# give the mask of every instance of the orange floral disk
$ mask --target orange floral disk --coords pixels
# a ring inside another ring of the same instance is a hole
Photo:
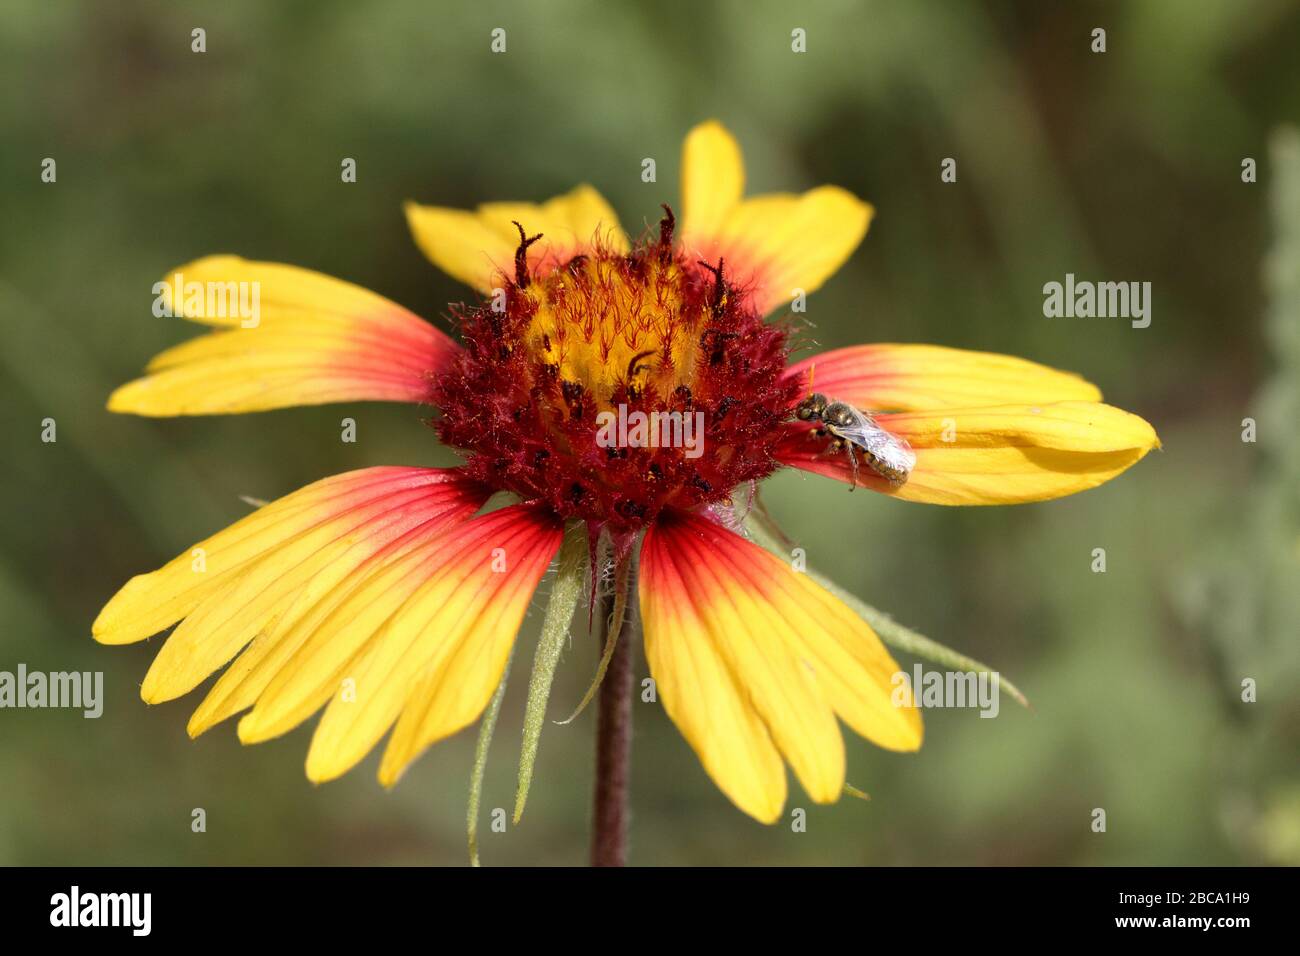
[[[673,220],[669,212],[656,238],[622,254],[596,244],[533,281],[524,264],[522,240],[518,274],[502,278],[502,309],[490,302],[460,314],[461,336],[467,345],[435,383],[432,400],[441,413],[437,428],[444,443],[470,451],[464,470],[480,481],[545,504],[558,516],[586,521],[594,537],[607,530],[621,543],[668,508],[688,509],[728,500],[736,485],[766,477],[778,466],[774,454],[799,383],[786,377],[786,331],[764,322],[743,290],[730,285],[725,258],[712,266],[689,261],[673,245]],[[653,425],[619,443],[615,427],[599,428],[600,422],[635,421],[638,414]]]

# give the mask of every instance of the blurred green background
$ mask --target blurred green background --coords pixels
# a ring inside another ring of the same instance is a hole
[[[0,7],[0,141],[3,466],[0,669],[104,670],[106,710],[97,722],[72,711],[0,711],[0,862],[9,864],[462,863],[473,730],[431,749],[391,794],[375,783],[376,755],[339,782],[314,788],[302,774],[310,726],[268,744],[243,749],[228,724],[191,743],[183,727],[200,694],[150,709],[137,690],[160,639],[120,649],[93,644],[89,622],[116,588],[247,512],[240,495],[271,499],[328,474],[375,464],[452,464],[414,408],[376,404],[164,421],[108,415],[107,393],[199,327],[151,316],[152,286],[170,267],[219,251],[307,266],[372,288],[435,321],[467,292],[428,265],[407,237],[402,200],[464,206],[495,199],[542,199],[589,180],[609,198],[632,233],[657,219],[659,202],[677,203],[680,142],[691,124],[717,116],[742,140],[752,192],[838,183],[877,205],[865,244],[808,306],[816,340],[828,348],[867,340],[929,342],[1016,354],[1082,373],[1156,426],[1166,446],[1109,486],[1063,501],[1012,508],[946,509],[900,503],[789,472],[767,484],[768,504],[818,567],[910,626],[998,667],[1030,695],[1032,714],[1004,696],[998,720],[967,711],[930,712],[920,755],[889,755],[849,735],[849,779],[873,798],[815,808],[793,783],[788,807],[809,807],[807,833],[753,823],[723,799],[657,705],[636,705],[631,859],[640,864],[1300,864],[1300,560],[1300,399],[1300,146],[1278,128],[1300,116],[1300,5],[1282,0],[1138,0],[1132,3],[662,2],[92,3],[10,0]],[[594,711],[546,731],[523,825],[482,837],[486,864],[577,864],[586,860]],[[1042,285],[1065,275],[1154,283],[1153,324],[1042,318]],[[540,612],[535,606],[523,633],[488,772],[485,808],[511,806],[527,670]],[[551,716],[577,702],[595,667],[595,643],[580,632],[560,665]],[[339,442],[340,417],[358,420],[358,443]],[[958,159],[958,183],[940,183],[942,158]],[[341,158],[357,159],[358,182],[340,183]],[[39,182],[42,158],[57,159],[57,184]],[[492,28],[507,29],[507,53],[488,51]],[[1241,182],[1242,158],[1258,160],[1259,183]],[[1240,441],[1245,416],[1258,419],[1259,443]],[[1258,681],[1258,703],[1240,702],[1242,678]],[[1107,28],[1108,52],[1092,54],[1090,31]],[[645,156],[657,158],[658,183],[640,181]],[[207,53],[190,52],[192,28],[207,30]],[[57,444],[40,442],[43,418],[57,420]],[[1095,547],[1107,549],[1108,573],[1090,572]],[[793,28],[807,30],[807,53],[790,52]],[[194,807],[207,810],[207,833],[190,832]],[[1107,833],[1090,830],[1095,807],[1107,809]]]

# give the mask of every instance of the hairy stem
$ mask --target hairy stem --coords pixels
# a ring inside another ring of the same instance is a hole
[[[626,864],[633,677],[632,642],[629,638],[634,625],[632,609],[636,602],[628,601],[629,611],[622,622],[622,639],[617,642],[600,687],[598,712],[591,862],[593,866],[622,866]],[[599,598],[597,638],[603,648],[614,611],[615,596],[612,592]],[[627,588],[632,589],[632,580],[627,580]]]

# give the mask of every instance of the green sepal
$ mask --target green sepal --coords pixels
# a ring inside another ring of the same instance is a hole
[[[553,679],[583,588],[588,555],[588,539],[583,525],[579,523],[568,527],[559,555],[558,568],[545,611],[529,684],[520,757],[517,791],[513,819],[516,824],[520,821],[528,794]]]

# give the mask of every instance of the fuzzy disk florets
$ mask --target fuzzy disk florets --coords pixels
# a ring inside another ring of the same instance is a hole
[[[725,500],[738,484],[764,478],[778,466],[771,454],[798,390],[796,381],[784,378],[788,350],[786,329],[764,323],[743,291],[728,284],[725,263],[694,263],[673,247],[671,212],[656,239],[642,242],[629,253],[618,253],[601,244],[540,276],[529,276],[523,230],[514,276],[501,275],[499,290],[480,306],[456,311],[466,349],[435,385],[434,403],[441,413],[434,425],[444,443],[469,453],[466,468],[479,480],[615,534],[633,532],[668,506],[683,508]]]

